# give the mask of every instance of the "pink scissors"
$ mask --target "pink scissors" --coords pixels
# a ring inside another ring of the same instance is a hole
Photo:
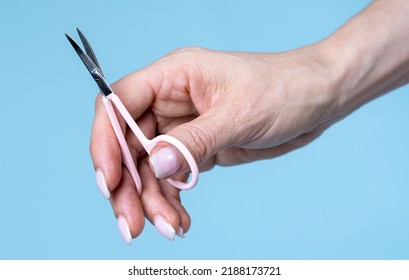
[[[128,145],[126,141],[114,110],[112,103],[114,104],[145,150],[149,155],[153,147],[160,142],[166,142],[174,146],[184,157],[189,165],[191,173],[190,181],[186,183],[173,178],[167,179],[168,182],[179,189],[192,189],[197,183],[199,174],[198,167],[193,157],[185,145],[175,138],[167,135],[160,135],[152,139],[148,139],[143,133],[136,123],[119,98],[112,90],[106,80],[96,57],[88,41],[77,27],[77,31],[85,49],[85,54],[75,41],[69,36],[65,34],[67,38],[99,87],[101,91],[102,99],[114,131],[118,140],[121,150],[123,162],[129,171],[135,183],[139,196],[142,191],[140,176],[137,171],[136,164],[131,155]]]

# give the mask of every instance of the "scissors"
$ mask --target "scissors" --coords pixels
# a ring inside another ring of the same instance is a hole
[[[188,190],[194,187],[197,183],[199,174],[198,167],[192,155],[185,145],[175,138],[168,135],[159,135],[152,139],[148,139],[143,133],[117,95],[113,91],[105,79],[102,71],[94,52],[86,38],[77,27],[77,31],[85,49],[86,54],[71,37],[65,34],[67,38],[84,64],[99,87],[102,100],[119,143],[122,155],[122,161],[129,171],[135,183],[138,194],[141,195],[142,189],[141,180],[136,167],[136,163],[133,159],[118,120],[112,104],[114,104],[123,118],[131,129],[147,153],[150,154],[154,146],[160,142],[167,142],[176,148],[185,159],[189,165],[191,173],[191,178],[187,183],[172,178],[166,179],[170,184],[180,189]]]

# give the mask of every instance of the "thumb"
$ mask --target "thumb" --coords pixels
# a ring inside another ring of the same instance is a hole
[[[179,125],[166,134],[174,137],[183,143],[190,152],[199,167],[211,157],[221,150],[233,145],[235,140],[234,133],[231,126],[226,118],[226,114],[219,110],[211,108],[204,114],[189,122]],[[160,179],[163,178],[173,177],[189,171],[189,166],[181,153],[176,148],[165,142],[159,142],[152,150],[150,157],[150,163],[151,167],[154,172],[156,177]]]

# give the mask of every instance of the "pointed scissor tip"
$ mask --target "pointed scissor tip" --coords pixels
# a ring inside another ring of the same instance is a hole
[[[79,28],[78,27],[76,28],[78,35],[79,33],[79,35],[82,41],[83,40],[85,39],[82,39],[86,37],[84,35]]]
[[[75,41],[69,36],[69,35],[65,33],[66,38],[71,42]]]
[[[82,41],[83,40],[84,40],[85,37],[81,30],[77,27],[76,29],[78,34],[79,34],[79,35]]]
[[[75,50],[81,49],[80,48],[74,40],[67,34],[65,34],[66,37],[69,41]]]

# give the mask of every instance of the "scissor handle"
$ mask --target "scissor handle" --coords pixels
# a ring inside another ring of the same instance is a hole
[[[160,135],[150,140],[146,138],[146,137],[141,130],[127,110],[120,99],[115,93],[111,93],[107,98],[113,102],[118,110],[142,145],[149,155],[155,145],[160,142],[166,142],[174,146],[183,156],[186,160],[190,168],[191,172],[191,178],[187,183],[179,181],[173,178],[166,179],[170,184],[180,189],[187,190],[192,188],[196,185],[198,180],[199,172],[197,164],[192,155],[185,145],[177,139],[171,136],[167,135]],[[126,143],[125,141],[126,147],[128,147]]]
[[[182,155],[184,157],[190,168],[191,173],[191,177],[188,182],[184,182],[171,178],[167,179],[168,182],[174,186],[180,189],[187,190],[193,188],[197,183],[199,175],[199,172],[197,164],[190,152],[184,144],[174,137],[167,135],[160,135],[148,141],[147,145],[144,146],[148,154],[150,154],[153,147],[160,142],[165,142],[170,144],[176,148]]]
[[[122,156],[122,160],[124,164],[127,168],[131,175],[134,181],[137,191],[140,197],[142,191],[142,187],[141,180],[139,174],[137,170],[136,164],[132,157],[127,143],[124,136],[118,120],[114,110],[112,104],[109,99],[103,97],[103,103],[108,115],[112,126],[117,138],[118,142],[120,146]]]

